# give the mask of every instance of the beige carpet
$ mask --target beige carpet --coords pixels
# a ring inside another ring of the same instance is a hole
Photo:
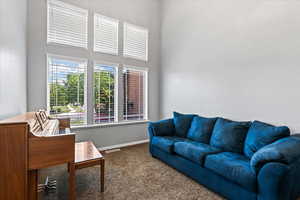
[[[78,170],[76,176],[77,200],[163,200],[220,200],[222,198],[185,176],[158,160],[151,157],[148,151],[148,145],[144,144],[121,149],[121,151],[108,154],[105,155],[106,162],[105,187],[105,192],[100,194],[99,167],[94,167]],[[58,187],[56,193],[40,194],[40,199],[49,200],[62,200],[67,199],[67,172],[64,165],[57,167],[41,170],[40,175],[40,181],[44,180],[45,176],[49,175],[58,180]]]

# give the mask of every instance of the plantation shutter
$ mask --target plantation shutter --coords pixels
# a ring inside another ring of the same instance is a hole
[[[116,55],[118,55],[118,20],[117,20],[97,14],[95,14],[94,17],[94,51]]]
[[[128,57],[140,60],[147,61],[148,59],[148,30],[142,27],[141,27],[126,23],[124,23],[124,51],[123,53],[125,57]]]
[[[146,99],[145,91],[146,87],[146,71],[133,69],[128,67],[127,67],[123,70],[124,92],[124,117],[123,115],[124,120],[142,120],[147,118],[146,111],[145,113]]]
[[[47,42],[50,43],[55,43],[69,45],[79,47],[87,48],[88,44],[88,11],[84,9],[56,0],[48,0],[48,19]]]

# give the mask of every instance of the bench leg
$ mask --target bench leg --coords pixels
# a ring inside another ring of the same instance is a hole
[[[100,161],[100,166],[101,170],[100,174],[101,178],[100,176],[101,182],[101,192],[104,192],[104,184],[105,170],[105,160],[103,159],[101,160]]]
[[[74,200],[76,199],[75,180],[75,165],[72,161],[72,163],[68,163],[69,177],[69,198],[70,200]]]

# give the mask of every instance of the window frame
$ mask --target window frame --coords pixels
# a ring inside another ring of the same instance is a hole
[[[81,63],[85,63],[84,82],[84,124],[77,125],[71,124],[71,128],[77,129],[93,127],[108,127],[118,125],[123,125],[144,123],[148,121],[149,117],[148,110],[149,112],[149,92],[149,70],[147,63],[149,60],[149,29],[100,14],[96,11],[91,12],[91,10],[83,8],[81,9],[87,11],[87,43],[86,47],[82,47],[48,41],[49,20],[48,3],[52,0],[46,0],[47,23],[45,40],[46,72],[46,77],[47,91],[46,100],[47,110],[50,111],[50,86],[49,81],[50,59],[59,59],[72,61]],[[114,113],[115,117],[113,122],[105,123],[95,123],[94,116],[95,95],[94,86],[94,74],[95,66],[99,64],[111,66],[115,68],[115,76],[114,107],[115,111]],[[123,120],[124,108],[124,86],[122,71],[126,68],[137,71],[144,71],[144,96],[143,100],[144,106],[144,118],[139,120]],[[95,51],[95,15],[118,21],[118,29],[117,34],[118,50],[117,54],[106,53],[99,51]],[[124,24],[126,23],[135,27],[142,28],[147,31],[147,36],[146,51],[147,61],[133,56],[124,56],[124,30],[125,32]],[[62,51],[61,47],[71,50],[69,52]],[[56,0],[69,5],[73,6],[73,4],[66,3],[60,0]],[[133,65],[129,64],[131,63],[136,63]],[[78,6],[74,5],[76,7],[81,8]],[[115,56],[114,58],[109,56]]]
[[[93,60],[93,62],[89,62],[90,60],[86,58],[66,56],[48,53],[46,56],[47,64],[47,110],[50,111],[50,94],[49,81],[50,59],[54,58],[55,59],[67,60],[82,63],[86,63],[85,69],[84,98],[85,103],[84,106],[84,119],[85,123],[80,125],[72,125],[71,123],[71,128],[79,129],[87,127],[107,127],[117,125],[123,125],[141,123],[149,121],[149,113],[148,115],[149,107],[148,103],[149,101],[149,92],[148,94],[149,86],[149,67],[140,67],[112,62],[103,61],[97,60]],[[115,113],[114,111],[115,119],[113,122],[105,123],[94,123],[94,114],[93,110],[95,102],[94,101],[94,66],[99,65],[107,65],[111,66],[115,68],[115,90],[114,105]],[[144,82],[143,86],[144,96],[143,100],[144,106],[143,104],[144,115],[143,119],[137,120],[127,120],[123,119],[123,115],[124,109],[123,105],[124,99],[124,95],[120,95],[120,93],[124,94],[123,76],[119,73],[126,69],[142,72],[144,73]],[[92,101],[91,105],[87,99],[87,95],[89,90],[92,92]],[[88,73],[92,73],[92,78],[90,87],[88,87]],[[92,116],[92,123],[88,123],[88,116]],[[89,112],[91,109],[88,108],[92,108],[92,114]]]
[[[67,61],[71,61],[81,63],[85,63],[84,76],[84,119],[84,123],[80,125],[73,125],[71,124],[72,127],[77,127],[84,126],[88,125],[88,103],[87,99],[88,83],[87,74],[88,76],[88,70],[89,64],[88,59],[83,58],[79,57],[75,57],[65,56],[54,54],[47,53],[46,55],[47,69],[47,111],[51,112],[50,111],[50,94],[49,79],[50,61],[52,59],[59,59]]]

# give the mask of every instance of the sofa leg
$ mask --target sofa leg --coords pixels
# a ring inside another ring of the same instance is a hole
[[[152,154],[150,154],[152,158],[158,159],[157,158],[157,157]]]

